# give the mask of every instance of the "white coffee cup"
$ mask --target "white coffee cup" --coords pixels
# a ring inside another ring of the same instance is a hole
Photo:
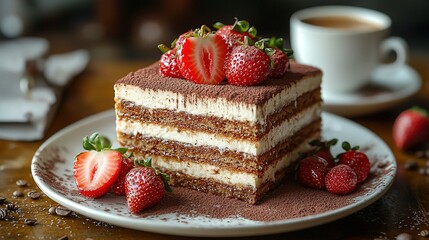
[[[391,25],[391,19],[385,14],[369,9],[347,6],[322,6],[301,10],[293,14],[290,20],[291,34],[291,44],[296,62],[315,66],[321,68],[323,72],[322,90],[330,92],[348,92],[355,91],[367,84],[370,80],[370,76],[374,69],[381,64],[381,57],[392,50],[396,53],[396,61],[390,64],[392,68],[399,68],[406,64],[408,53],[407,43],[400,37],[388,37]]]

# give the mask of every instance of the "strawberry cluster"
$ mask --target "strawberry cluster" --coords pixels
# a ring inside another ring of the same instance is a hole
[[[348,142],[343,142],[342,146],[345,151],[334,158],[330,150],[331,147],[337,143],[337,139],[333,139],[327,142],[315,141],[311,142],[310,144],[317,147],[314,153],[300,161],[297,171],[297,180],[303,185],[311,188],[320,189],[326,189],[328,192],[341,195],[348,194],[354,191],[358,184],[362,183],[367,177],[370,171],[370,163],[366,154],[362,152],[358,151],[358,147],[351,147]]]
[[[82,195],[93,198],[99,198],[106,194],[110,191],[117,195],[125,195],[129,211],[133,213],[137,213],[145,209],[158,203],[163,197],[166,191],[171,191],[168,183],[170,176],[163,173],[151,166],[151,159],[140,160],[134,159],[133,154],[126,154],[127,148],[122,148],[112,149],[111,141],[108,138],[97,133],[93,133],[83,139],[83,147],[86,151],[79,153],[76,157],[74,163],[74,178],[79,191]]]
[[[161,43],[158,47],[163,53],[159,63],[159,72],[162,76],[186,79],[199,84],[219,84],[226,79],[229,84],[243,86],[257,85],[268,78],[279,78],[285,75],[288,68],[289,60],[293,53],[291,49],[283,49],[283,39],[274,37],[270,38],[262,38],[258,36],[256,28],[250,26],[247,21],[237,19],[233,25],[224,25],[218,22],[214,26],[218,31],[213,31],[205,25],[197,29],[183,33],[171,44],[171,49]]]

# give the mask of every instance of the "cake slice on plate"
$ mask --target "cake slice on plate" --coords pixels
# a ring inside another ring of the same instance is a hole
[[[269,79],[255,86],[236,86],[223,82],[218,85],[197,84],[184,79],[160,76],[158,63],[129,74],[115,83],[116,132],[119,143],[140,158],[152,157],[154,166],[171,175],[171,186],[180,186],[227,197],[239,199],[254,204],[261,200],[268,191],[274,188],[290,175],[291,170],[302,154],[313,150],[308,143],[315,139],[320,139],[321,129],[321,99],[320,86],[322,73],[319,69],[291,62],[289,70],[281,78]]]

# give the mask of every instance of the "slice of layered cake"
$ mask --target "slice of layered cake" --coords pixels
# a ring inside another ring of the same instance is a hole
[[[237,86],[225,83],[214,85],[197,84],[189,80],[160,76],[158,63],[129,74],[115,83],[116,126],[118,142],[140,158],[151,157],[155,166],[172,175],[170,185],[184,187],[243,200],[253,204],[257,202],[268,192],[290,175],[290,171],[302,154],[312,150],[308,142],[321,137],[321,102],[320,85],[322,73],[319,69],[290,62],[290,69],[279,79],[268,79],[256,86]]]

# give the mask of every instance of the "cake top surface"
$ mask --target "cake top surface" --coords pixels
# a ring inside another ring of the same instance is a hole
[[[304,78],[319,75],[322,73],[320,69],[310,66],[300,64],[293,62],[290,63],[290,69],[283,78],[266,80],[262,84],[253,86],[239,86],[231,85],[225,82],[219,85],[196,84],[190,81],[184,79],[164,77],[158,73],[159,66],[157,62],[149,66],[130,73],[126,76],[116,82],[116,84],[123,84],[137,86],[143,89],[149,89],[176,92],[184,95],[193,94],[211,98],[224,98],[229,101],[238,102],[242,102],[252,104],[258,104],[266,101],[284,89],[289,87],[294,83]]]

